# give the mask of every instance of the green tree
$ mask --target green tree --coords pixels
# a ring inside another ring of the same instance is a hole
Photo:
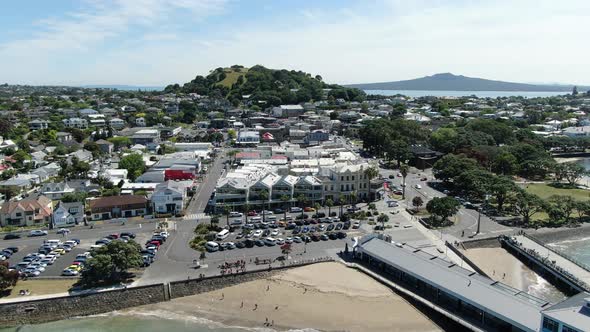
[[[283,203],[284,215],[284,220],[287,220],[287,216],[288,204],[285,203],[289,203],[291,201],[291,197],[288,195],[281,195],[280,199]]]
[[[491,180],[488,184],[488,188],[489,194],[493,195],[496,201],[498,211],[503,211],[504,204],[510,194],[514,192],[516,188],[515,184],[508,178],[503,176],[492,176]]]
[[[552,195],[549,199],[546,205],[545,209],[551,219],[556,222],[563,222],[567,224],[571,221],[571,216],[573,212],[577,206],[576,202],[571,196],[559,195]]]
[[[120,169],[126,169],[128,172],[128,177],[133,181],[138,177],[143,174],[146,168],[142,155],[136,153],[132,153],[120,159],[119,166]]]
[[[364,170],[364,174],[367,180],[368,197],[368,201],[370,201],[374,199],[371,189],[371,180],[379,175],[379,173],[378,169],[374,166],[370,166]]]
[[[328,216],[331,216],[331,209],[334,205],[334,201],[330,198],[326,200],[325,204],[328,208]]]
[[[435,150],[440,152],[447,153],[451,153],[455,151],[457,142],[458,134],[456,129],[452,128],[439,128],[431,134],[430,139],[430,143]]]
[[[535,195],[527,192],[524,189],[518,188],[515,192],[512,204],[515,212],[524,219],[522,221],[525,225],[530,223],[531,218],[536,214],[544,210],[544,203],[542,199]]]
[[[496,156],[492,162],[492,169],[495,173],[503,175],[512,175],[518,172],[518,161],[514,155],[508,151],[502,151]]]
[[[382,229],[385,230],[385,223],[389,221],[389,216],[388,216],[384,214],[380,214],[377,218],[377,222],[378,222],[382,224]]]
[[[409,166],[405,164],[403,165],[401,165],[399,169],[402,176],[402,199],[405,199],[406,185],[406,178],[409,172]]]
[[[556,177],[558,178],[558,181],[562,179],[566,180],[570,186],[574,186],[577,182],[583,175],[588,174],[584,167],[576,162],[565,162],[567,163],[557,164],[555,168]]]
[[[9,270],[9,265],[8,261],[1,261],[0,264],[0,291],[2,291],[10,287],[14,287],[17,283],[19,278],[19,273],[15,270]]]
[[[424,202],[422,198],[419,196],[415,196],[412,200],[412,204],[414,207],[416,211],[420,209],[421,206],[423,206]]]
[[[130,138],[125,136],[118,136],[116,137],[111,137],[107,139],[109,142],[113,143],[114,147],[113,145],[114,150],[118,150],[124,147],[126,147],[130,146],[132,142]]]
[[[435,197],[427,203],[426,207],[427,211],[431,214],[436,224],[439,220],[442,223],[447,220],[447,218],[457,213],[460,206],[459,202],[455,199],[451,197]]]
[[[296,198],[296,199],[298,202],[300,207],[302,208],[301,215],[303,218],[304,212],[304,210],[307,200],[306,196],[303,194],[299,194]]]
[[[451,182],[454,178],[458,176],[462,173],[468,171],[473,170],[478,168],[477,162],[473,159],[469,158],[464,155],[447,154],[437,161],[433,166],[432,170],[435,178],[447,183]]]
[[[266,218],[266,214],[265,210],[268,209],[268,205],[269,203],[268,201],[269,197],[269,193],[267,189],[263,190],[259,193],[259,197],[262,203],[261,205],[263,210],[262,216],[263,218],[262,220],[264,224],[266,221],[265,216]]]
[[[109,283],[120,282],[125,276],[127,270],[141,266],[142,262],[142,257],[140,254],[141,246],[133,241],[126,242],[120,241],[113,241],[104,246],[95,250],[93,257],[88,260],[82,271],[81,280],[82,284],[89,286],[95,286],[102,283]]]
[[[219,216],[215,215],[210,218],[210,224],[212,228],[217,226],[219,223]]]

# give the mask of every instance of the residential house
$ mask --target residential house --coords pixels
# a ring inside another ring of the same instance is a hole
[[[146,123],[145,118],[141,117],[137,118],[136,117],[135,124],[138,127],[145,127],[146,125]]]
[[[86,129],[88,128],[88,121],[85,119],[74,117],[70,118],[61,120],[63,121],[65,127],[69,128]]]
[[[40,196],[36,198],[29,198],[18,201],[11,201],[3,203],[0,209],[0,224],[2,227],[9,226],[27,226],[42,225],[51,222],[52,208],[52,204],[50,199],[44,196]]]
[[[54,227],[61,227],[80,224],[84,222],[85,217],[84,204],[81,202],[69,202],[65,203],[60,201],[53,211],[52,220]]]
[[[27,179],[20,179],[13,177],[13,178],[0,182],[0,193],[1,193],[9,197],[13,197],[19,194],[32,188],[33,184]]]
[[[281,105],[272,109],[272,115],[276,117],[297,117],[301,115],[305,112],[303,106],[299,105]]]
[[[48,129],[49,121],[46,120],[36,119],[35,120],[29,121],[28,124],[30,130],[41,130]]]
[[[103,139],[101,139],[95,142],[99,148],[101,152],[111,155],[113,151],[114,145],[114,144],[110,142]]]
[[[109,122],[110,126],[115,129],[122,129],[124,128],[126,124],[125,121],[119,118],[111,118]]]
[[[9,139],[4,139],[1,135],[0,137],[0,150],[6,149],[9,148],[16,150],[14,151],[18,150],[17,144],[13,141]]]
[[[144,196],[136,195],[123,195],[121,196],[110,196],[97,198],[89,201],[89,205],[91,213],[91,220],[97,220],[110,219],[114,218],[142,216],[147,213],[147,200]]]
[[[249,131],[243,130],[238,132],[236,143],[239,144],[256,144],[260,143],[260,136],[258,131]]]
[[[53,200],[57,200],[61,199],[65,195],[74,193],[75,189],[70,187],[67,183],[63,182],[57,183],[45,183],[38,192]]]
[[[160,142],[160,134],[159,130],[155,129],[143,129],[136,132],[131,138],[133,144],[140,144],[145,146],[149,149],[152,150],[156,149]]]
[[[73,142],[73,137],[71,133],[67,132],[59,132],[55,135],[57,136],[57,140],[61,143],[67,145]]]

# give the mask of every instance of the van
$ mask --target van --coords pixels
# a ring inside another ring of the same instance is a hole
[[[255,223],[255,222],[259,222],[263,219],[261,217],[257,216],[255,217],[251,217],[249,220],[249,221]]]
[[[216,235],[216,239],[219,240],[223,240],[229,236],[229,230],[225,229],[221,231]]]
[[[275,239],[271,237],[268,237],[264,239],[264,243],[269,246],[274,246],[276,244],[276,240]]]
[[[265,218],[268,222],[269,221],[273,222],[277,220],[277,217],[273,215],[272,216],[268,216]]]
[[[235,226],[243,225],[242,224],[242,220],[240,219],[234,219],[230,220],[230,225]]]
[[[49,239],[51,240],[45,240],[44,243],[49,245],[53,247],[53,246],[57,246],[62,244],[61,240],[53,239]]]
[[[205,244],[205,248],[210,252],[214,252],[219,250],[219,244],[215,242],[211,241],[210,241]]]

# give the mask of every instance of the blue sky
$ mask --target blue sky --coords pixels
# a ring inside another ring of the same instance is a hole
[[[455,1],[429,0],[314,0],[91,0],[65,1],[20,0],[4,2],[0,24],[0,82],[27,84],[110,84],[161,85],[186,82],[198,74],[205,75],[210,69],[237,64],[248,66],[260,64],[273,68],[290,68],[322,75],[326,81],[338,83],[374,82],[407,79],[443,72],[520,82],[557,82],[590,85],[590,48],[587,38],[590,27],[590,1],[573,0],[564,2],[545,0],[459,0]]]

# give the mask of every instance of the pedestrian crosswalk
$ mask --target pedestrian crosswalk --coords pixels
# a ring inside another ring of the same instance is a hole
[[[196,213],[194,214],[189,214],[184,216],[183,219],[186,220],[195,220],[202,219],[208,216],[204,213]]]

